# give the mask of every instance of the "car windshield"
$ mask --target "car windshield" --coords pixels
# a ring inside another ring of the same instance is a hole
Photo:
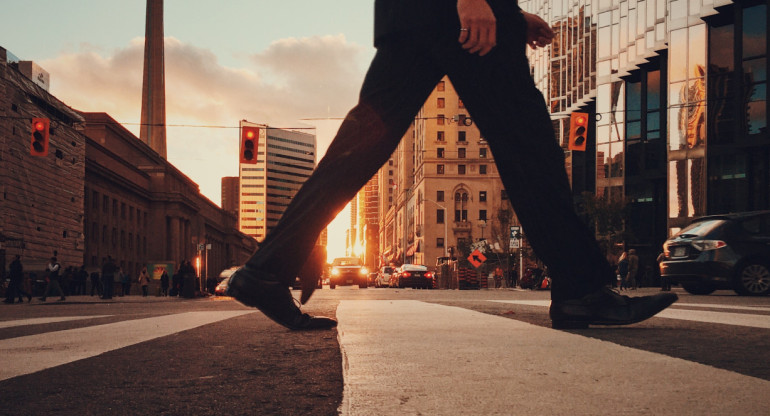
[[[724,223],[725,221],[721,219],[716,219],[712,220],[709,220],[697,222],[690,225],[677,233],[677,237],[688,238],[704,236],[708,234],[712,231],[717,227]]]
[[[333,266],[356,266],[360,265],[360,260],[357,258],[336,258],[333,262]]]
[[[393,273],[393,270],[395,270],[391,267],[385,267],[383,270],[384,273]]]

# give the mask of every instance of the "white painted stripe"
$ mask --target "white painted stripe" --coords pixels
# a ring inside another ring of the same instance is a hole
[[[657,314],[656,317],[700,322],[721,324],[759,328],[766,329],[770,329],[770,316],[766,315],[707,311],[682,309],[677,309],[677,307],[716,307],[715,305],[703,304],[676,303],[671,307]],[[529,306],[538,306],[549,307],[551,302],[546,300],[536,300],[532,301],[524,300],[489,300],[492,302],[518,304]],[[747,307],[737,307],[729,309],[742,310],[754,310]],[[720,305],[725,309],[728,305]]]
[[[693,303],[687,303],[677,302],[672,306],[687,307],[697,307],[717,309],[745,310],[750,311],[770,312],[770,307],[758,307],[735,305],[719,305],[715,304]]]
[[[757,398],[766,396],[770,388],[770,382],[659,354],[634,349],[568,332],[555,330],[461,308],[410,301],[342,300],[337,310],[339,338],[343,354],[344,394],[340,411],[342,415],[383,414],[477,415],[538,414],[592,415],[643,414],[666,415],[697,414],[766,414],[766,404]]]
[[[252,311],[240,311],[208,312],[192,312],[147,318],[53,332],[9,339],[0,340],[0,381],[21,375],[33,373],[49,368],[91,357],[110,351],[201,326],[254,312]]]
[[[60,317],[56,317],[34,318],[9,321],[0,321],[0,328],[5,328],[22,326],[44,324],[79,320],[103,318],[113,316],[111,315],[95,315],[93,316],[82,316]]]

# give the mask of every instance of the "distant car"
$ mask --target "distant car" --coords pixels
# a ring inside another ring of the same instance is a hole
[[[239,269],[240,266],[235,266],[224,270],[220,273],[218,278],[220,282],[226,278],[229,278],[235,271]]]
[[[375,287],[388,287],[389,285],[391,275],[395,272],[395,268],[390,266],[383,266],[377,274],[377,277],[375,281]]]
[[[691,224],[666,241],[663,246],[665,259],[660,263],[661,276],[681,285],[688,293],[702,295],[709,294],[718,289],[731,289],[741,295],[761,296],[770,294],[770,210],[733,214],[709,216],[697,219]]]
[[[404,288],[406,287],[432,289],[434,286],[434,276],[432,272],[428,271],[427,267],[423,265],[405,264],[397,268],[397,272],[392,275],[390,279],[390,286],[393,287]]]
[[[333,259],[331,270],[331,275],[329,281],[330,288],[333,289],[338,285],[342,286],[347,285],[357,285],[361,288],[368,288],[368,271],[359,258],[353,257],[342,257]]]
[[[230,276],[224,278],[216,287],[214,291],[215,295],[222,296],[224,296],[227,289],[230,278]]]

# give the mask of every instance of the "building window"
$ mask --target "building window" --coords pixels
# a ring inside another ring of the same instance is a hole
[[[465,106],[462,100],[460,98],[458,101],[458,107],[462,109],[466,108],[465,107]]]
[[[93,242],[97,242],[99,241],[98,236],[98,224],[95,222],[93,222],[91,227],[92,231],[91,241]]]
[[[483,175],[487,174],[487,165],[480,165],[479,168],[479,173]]]
[[[437,174],[443,175],[445,172],[445,166],[442,164],[438,164],[437,167]]]
[[[109,197],[105,195],[102,198],[102,203],[103,213],[107,214],[108,212],[109,214]]]
[[[444,200],[444,191],[437,191],[437,197],[436,195],[437,202],[443,202]]]
[[[468,197],[468,193],[464,191],[459,192],[455,193],[455,222],[463,222],[467,221],[467,215]]]
[[[445,91],[445,81],[439,81],[439,82],[436,87],[436,90],[440,92],[441,92]]]
[[[121,215],[121,219],[125,220],[126,218],[126,205],[125,203],[121,203],[121,209],[120,211]]]
[[[465,131],[459,131],[458,134],[458,142],[466,142],[467,140],[467,136]]]
[[[444,210],[442,209],[437,209],[436,214],[437,221],[435,222],[438,224],[443,224],[445,221],[444,215],[445,217]]]
[[[437,98],[437,108],[445,108],[445,98],[441,97]]]
[[[443,248],[444,246],[444,238],[437,238],[436,241],[436,247],[439,248]]]
[[[443,148],[437,148],[437,158],[444,158],[445,156],[445,149]]]
[[[487,221],[487,210],[479,210],[479,220]]]
[[[479,151],[479,158],[487,158],[487,153],[488,149],[486,148],[480,148]]]
[[[437,117],[437,125],[445,125],[445,115],[441,114],[440,113]]]
[[[487,192],[485,191],[480,191],[479,194],[479,202],[486,202],[487,200]]]
[[[466,174],[466,165],[461,165],[463,164],[459,165],[458,166],[458,174],[462,175]]]
[[[466,149],[464,148],[458,148],[458,158],[464,159],[465,157],[466,159]]]
[[[92,207],[94,211],[97,211],[99,207],[99,202],[98,197],[99,195],[97,191],[93,191],[92,194]]]
[[[107,226],[105,225],[102,226],[101,240],[103,244],[106,244],[107,242],[107,237],[108,235],[107,230]]]
[[[116,217],[117,219],[118,213],[118,201],[115,199],[113,199],[112,204],[112,211],[113,217]]]
[[[445,135],[444,131],[437,131],[437,141],[445,141]]]

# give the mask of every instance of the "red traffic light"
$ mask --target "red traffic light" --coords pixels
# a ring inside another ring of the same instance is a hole
[[[568,146],[569,149],[575,151],[586,151],[586,142],[588,122],[588,114],[575,112],[571,114],[570,119],[569,139]]]
[[[30,149],[30,156],[44,157],[48,155],[49,145],[49,134],[50,120],[46,118],[33,118],[31,128],[32,126]]]
[[[257,148],[259,136],[259,128],[247,126],[243,126],[241,130],[240,163],[251,164],[257,164]]]

